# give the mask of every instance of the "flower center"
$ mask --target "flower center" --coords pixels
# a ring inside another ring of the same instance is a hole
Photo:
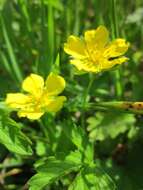
[[[95,65],[99,65],[100,63],[100,61],[103,57],[102,51],[100,50],[94,49],[96,50],[92,49],[87,49],[87,54],[89,61],[95,64]]]

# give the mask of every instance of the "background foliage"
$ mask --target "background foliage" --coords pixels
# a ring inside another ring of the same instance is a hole
[[[114,100],[143,101],[143,53],[143,4],[142,0],[87,0],[42,0],[0,0],[0,99],[1,97],[0,109],[0,189],[5,190],[24,190],[28,189],[28,179],[30,186],[30,190],[39,190],[43,188],[50,190],[62,189],[75,190],[81,189],[83,190],[94,189],[101,190],[105,189],[132,190],[139,190],[143,189],[142,177],[143,175],[143,153],[142,149],[143,143],[143,116],[125,113],[103,112],[92,109],[84,112],[85,126],[85,130],[80,127],[81,123],[83,111],[81,106],[84,94],[91,76],[87,74],[81,75],[75,75],[73,67],[69,64],[68,58],[63,51],[63,45],[67,38],[71,34],[82,35],[86,29],[93,29],[102,24],[106,26],[111,33],[111,38],[114,38],[116,28],[115,23],[118,28],[118,36],[125,38],[130,42],[131,46],[128,52],[129,62],[121,66],[118,72],[114,70],[98,74],[95,79],[88,96],[88,101],[109,101]],[[26,119],[19,119],[14,112],[9,117],[9,112],[3,103],[6,93],[18,91],[23,78],[32,72],[40,74],[46,77],[52,68],[66,78],[67,84],[64,94],[67,96],[68,100],[62,111],[55,116],[47,114],[42,117],[41,121],[30,121]]]

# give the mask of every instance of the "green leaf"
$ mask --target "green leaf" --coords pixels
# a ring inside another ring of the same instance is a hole
[[[135,121],[135,117],[134,116],[130,114],[118,113],[105,113],[107,114],[101,113],[97,113],[95,117],[92,117],[88,118],[87,122],[89,123],[88,127],[88,131],[91,133],[89,135],[92,140],[104,140],[109,137],[113,139],[117,137],[118,135],[127,131],[132,127]]]
[[[87,135],[84,131],[80,126],[76,126],[73,122],[68,120],[68,122],[67,120],[63,126],[63,129],[65,133],[67,136],[78,149],[82,152],[84,157],[84,161],[89,162],[89,163],[93,161],[93,146],[91,142],[90,143]]]
[[[46,144],[42,141],[38,140],[36,143],[36,152],[38,156],[42,156],[46,154],[46,150],[47,144]]]
[[[64,131],[67,136],[78,149],[83,150],[83,139],[86,138],[84,132],[80,126],[77,126],[73,123],[69,121],[66,121],[64,126],[63,127]]]
[[[69,154],[66,156],[65,160],[76,163],[77,164],[81,165],[82,163],[82,156],[81,152],[80,152],[76,150],[75,151],[71,151],[70,154]]]
[[[0,120],[0,143],[1,143],[9,150],[16,153],[23,155],[32,155],[31,142],[21,131],[20,126],[13,120],[3,115],[1,115]]]
[[[89,190],[88,186],[87,185],[84,180],[84,178],[81,173],[81,171],[76,177],[72,184],[69,186],[68,190]]]
[[[97,167],[93,165],[94,166],[88,167],[87,167],[81,170],[81,171],[77,176],[73,182],[70,186],[68,190],[100,190],[105,190],[103,189],[110,190],[115,190],[116,188],[115,184],[114,183],[108,174],[104,172],[101,168],[97,168]]]
[[[81,156],[79,152],[73,152],[67,156],[64,160],[59,160],[54,157],[50,157],[45,160],[38,162],[37,166],[36,168],[38,173],[31,178],[29,182],[30,188],[30,190],[40,190],[57,180],[63,176],[73,171],[78,171],[81,166],[81,160],[79,159]],[[74,158],[74,156],[79,156],[77,160],[77,157]]]
[[[89,188],[91,186],[90,190],[104,190],[102,189],[111,190],[115,190],[116,188],[116,186],[113,181],[108,174],[103,171],[102,169],[95,166],[96,167],[92,167],[86,168],[83,174],[85,178],[85,180],[87,180]]]

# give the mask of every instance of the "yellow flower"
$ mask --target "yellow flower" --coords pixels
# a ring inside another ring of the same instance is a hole
[[[100,26],[95,30],[89,30],[84,33],[84,38],[82,39],[78,37],[72,35],[68,37],[67,43],[64,44],[64,51],[68,54],[72,56],[70,63],[76,66],[78,70],[82,71],[91,72],[97,73],[103,71],[101,70],[106,70],[111,68],[116,65],[127,61],[129,59],[126,57],[122,55],[128,50],[129,44],[130,43],[126,43],[125,39],[119,38],[118,38],[111,42],[109,42],[109,33],[105,26]]]
[[[23,81],[22,85],[22,89],[26,92],[28,92],[24,94],[22,93],[8,93],[5,101],[7,105],[11,108],[19,110],[18,111],[18,116],[21,117],[26,117],[30,119],[38,119],[46,112],[56,112],[60,110],[61,109],[66,98],[65,96],[56,96],[59,94],[64,90],[65,86],[65,81],[63,77],[50,73],[46,80],[44,85],[44,81],[42,77],[36,74],[31,74]]]

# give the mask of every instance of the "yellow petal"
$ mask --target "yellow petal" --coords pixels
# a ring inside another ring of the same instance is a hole
[[[43,89],[44,85],[44,81],[42,77],[36,74],[29,74],[31,75],[27,77],[23,82],[22,86],[23,90],[26,90],[24,91],[28,92],[37,97],[38,96],[40,95]]]
[[[21,93],[8,93],[5,101],[6,103],[9,107],[17,109],[18,108],[22,108],[26,106],[26,105],[30,103],[31,100],[30,97]]]
[[[86,49],[85,45],[84,41],[83,41],[79,38],[75,36],[71,35],[71,37],[70,35],[67,41],[68,42],[64,44],[64,51],[68,54],[73,56],[74,57],[81,58],[85,56],[85,47]]]
[[[76,65],[76,67],[79,71],[84,70],[85,70],[84,67],[84,62],[82,60],[76,59],[74,59],[69,62],[74,65],[75,67]]]
[[[91,61],[87,60],[88,59],[83,60],[73,59],[75,60],[71,60],[70,63],[76,66],[76,68],[80,71],[91,72],[98,73],[100,70],[100,65],[98,64],[96,64]]]
[[[51,101],[48,105],[46,109],[48,112],[56,112],[60,110],[63,106],[64,101],[66,101],[66,97],[64,96],[60,96],[58,97],[57,97]]]
[[[111,61],[107,61],[103,62],[102,67],[103,70],[109,69],[116,65],[121,64],[129,60],[128,58],[123,56],[123,57],[118,58]]]
[[[89,49],[90,48],[102,48],[106,45],[107,41],[108,43],[109,33],[105,26],[100,26],[95,30],[89,30],[85,32],[84,36],[86,43]]]
[[[122,57],[115,59],[109,62],[115,65],[120,64],[121,64],[128,61],[129,59],[129,58],[122,56]]]
[[[35,120],[39,119],[44,113],[45,112],[30,112],[21,110],[18,112],[18,116],[21,117],[27,117],[28,119]]]
[[[104,53],[103,53],[105,57],[112,58],[117,57],[122,55],[128,50],[129,44],[130,43],[126,43],[125,39],[124,39],[119,38],[115,40],[108,45],[105,49]]]
[[[47,78],[45,85],[46,85],[46,90],[49,95],[56,95],[60,93],[64,90],[66,84],[64,78],[60,76],[53,73],[50,73],[48,77]]]

